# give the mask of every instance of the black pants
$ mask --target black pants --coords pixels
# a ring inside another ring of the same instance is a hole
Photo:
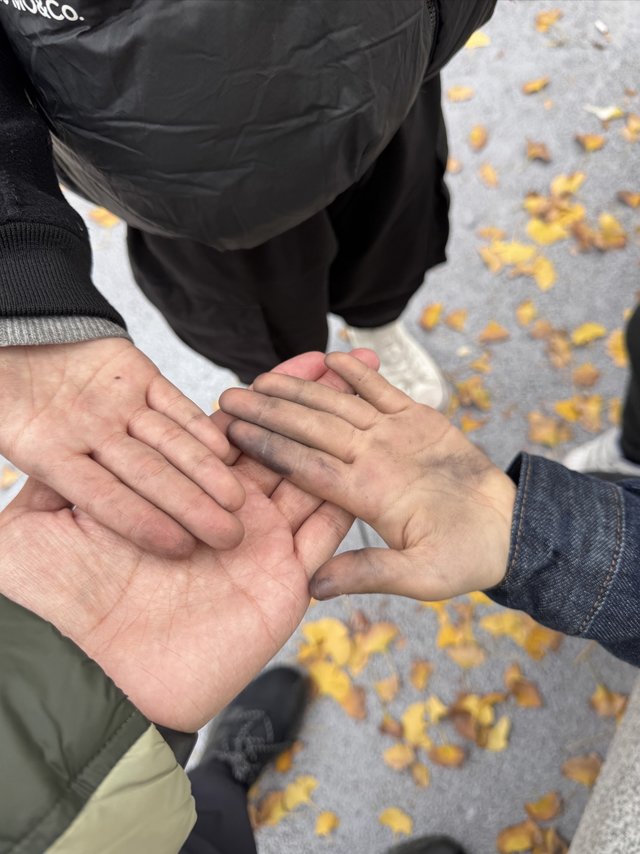
[[[181,850],[181,854],[256,854],[256,847],[254,837],[247,810],[247,789],[234,780],[227,765],[219,762],[210,762],[203,766],[195,768],[189,775],[198,817],[195,827]]]
[[[441,90],[439,76],[425,84],[400,130],[366,174],[327,208],[299,226],[253,249],[221,253],[206,245],[186,239],[167,239],[129,228],[128,252],[137,283],[183,341],[213,362],[231,369],[246,383],[279,362],[309,350],[325,350],[327,341],[327,312],[336,313],[352,326],[375,327],[396,320],[420,285],[427,270],[444,260],[448,231],[448,195],[443,179],[447,157],[447,137],[441,109]]]
[[[626,458],[635,463],[640,464],[640,305],[631,317],[626,329],[626,341],[629,354],[631,371],[623,413],[621,447]]]

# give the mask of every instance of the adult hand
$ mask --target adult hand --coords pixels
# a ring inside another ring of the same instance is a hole
[[[309,603],[308,578],[332,555],[353,521],[349,513],[307,495],[249,458],[240,455],[232,469],[246,491],[246,502],[237,514],[245,529],[244,541],[232,551],[216,551],[200,542],[189,557],[171,561],[148,554],[109,530],[80,510],[74,510],[55,492],[32,478],[0,517],[0,593],[50,621],[97,662],[145,715],[155,722],[183,731],[194,731],[231,700],[287,640],[303,616]],[[288,363],[287,369],[346,388],[338,378],[327,373],[318,354]],[[366,351],[361,356],[376,365],[375,356]]]
[[[185,556],[194,550],[197,539],[215,548],[231,548],[239,543],[243,535],[242,524],[234,514],[245,500],[242,486],[224,462],[230,451],[228,441],[209,418],[158,372],[157,367],[126,339],[112,338],[62,345],[0,348],[0,452],[12,462],[107,527],[146,551],[172,557]]]
[[[326,357],[326,365],[354,389],[359,397],[346,396],[295,378],[266,374],[255,380],[252,391],[232,388],[221,396],[220,407],[235,419],[227,432],[234,445],[307,491],[337,505],[368,522],[384,539],[390,549],[369,548],[336,556],[319,569],[311,583],[311,594],[322,600],[348,592],[392,593],[433,601],[498,584],[506,573],[515,490],[514,483],[440,413],[417,403],[361,363],[346,354],[334,353]]]

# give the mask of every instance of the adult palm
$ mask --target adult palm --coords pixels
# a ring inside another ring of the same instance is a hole
[[[246,490],[246,503],[237,513],[246,530],[243,542],[232,551],[216,551],[200,543],[188,558],[171,560],[149,554],[68,505],[58,494],[35,480],[29,481],[15,501],[0,516],[0,592],[53,623],[99,664],[145,715],[155,722],[184,731],[195,730],[226,704],[283,645],[304,615],[309,601],[308,580],[316,569],[332,555],[351,523],[353,517],[336,507],[309,496],[247,457],[239,456],[232,468]],[[320,353],[285,369],[316,380],[324,370]],[[336,375],[326,375],[322,381],[339,385]]]

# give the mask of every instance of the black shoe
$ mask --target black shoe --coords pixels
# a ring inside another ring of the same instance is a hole
[[[249,684],[219,715],[215,721],[202,760],[203,765],[210,761],[221,762],[228,766],[234,779],[248,788],[253,784],[267,764],[293,743],[298,732],[309,695],[309,682],[305,675],[293,668],[281,666],[266,671]]]
[[[448,836],[426,836],[403,843],[388,850],[387,854],[467,854],[464,848]]]

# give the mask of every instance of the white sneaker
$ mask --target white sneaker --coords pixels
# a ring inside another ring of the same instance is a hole
[[[450,397],[449,387],[436,363],[405,329],[399,320],[377,328],[358,328],[346,326],[346,334],[353,347],[361,347],[373,349],[380,359],[380,374],[416,401],[442,411],[446,410]]]
[[[631,462],[624,457],[620,445],[620,429],[613,427],[595,438],[580,445],[569,452],[562,461],[564,465],[573,470],[583,472],[604,472],[617,473],[634,477],[640,477],[640,466]]]

